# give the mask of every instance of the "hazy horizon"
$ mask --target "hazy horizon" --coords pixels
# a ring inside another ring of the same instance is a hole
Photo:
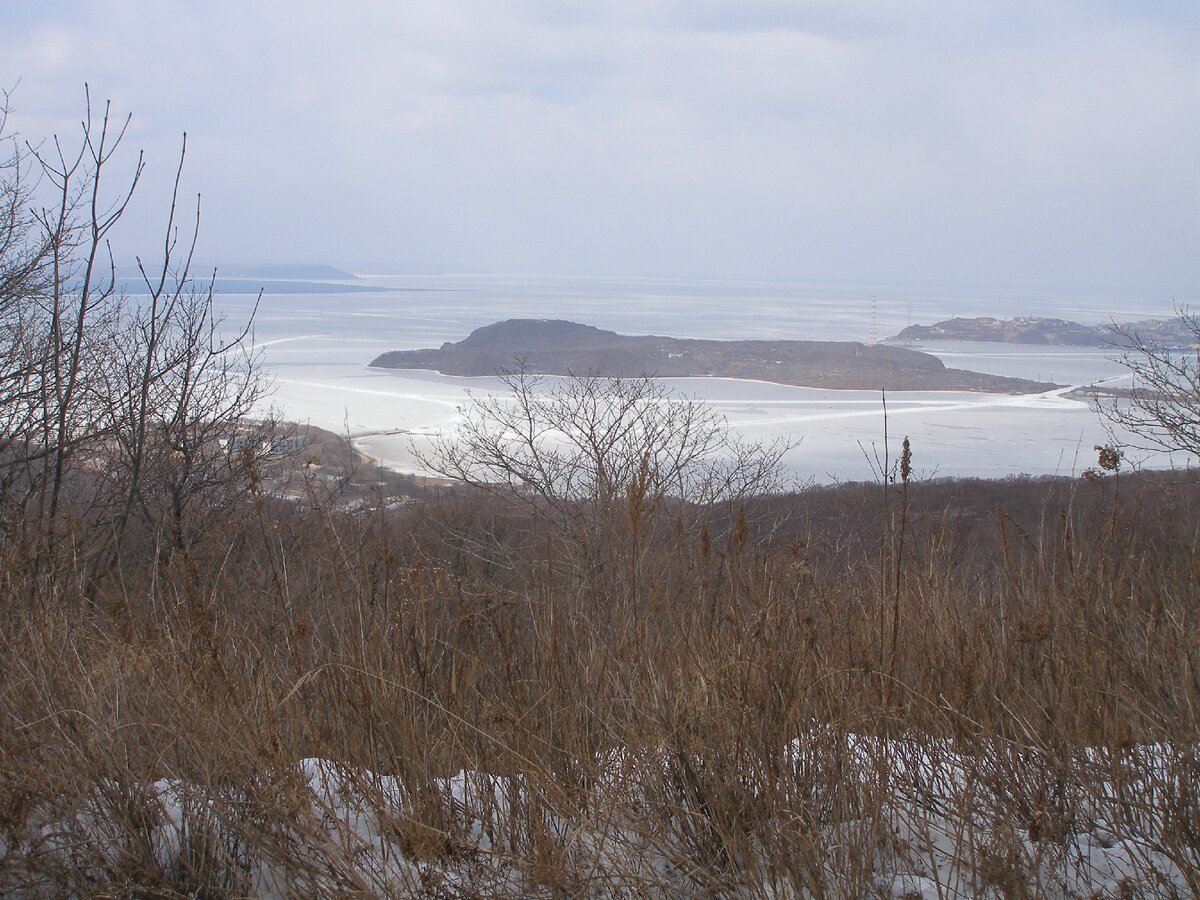
[[[87,82],[96,107],[111,97],[115,115],[133,114],[124,158],[109,172],[115,186],[144,147],[149,168],[114,250],[121,259],[154,254],[161,232],[183,131],[189,133],[184,196],[203,195],[200,257],[237,263],[311,261],[376,273],[527,273],[1008,287],[1194,301],[1200,274],[1200,119],[1200,9],[1185,3],[918,2],[901,8],[882,2],[612,0],[580,6],[534,0],[365,3],[334,12],[317,3],[43,2],[12,0],[0,36],[0,87],[11,89],[10,129],[33,141],[77,134]]]
[[[342,264],[330,259],[245,256],[218,260],[198,259],[193,266],[193,276],[200,276],[215,271],[219,279],[227,272],[232,277],[242,277],[241,268],[330,267],[362,280],[404,278],[477,278],[550,279],[589,281],[613,280],[710,284],[785,285],[800,287],[875,288],[898,288],[908,291],[1008,292],[1047,297],[1058,295],[1075,298],[1089,296],[1148,300],[1171,303],[1173,297],[1161,292],[1113,289],[1084,286],[1068,287],[1036,282],[971,280],[829,278],[793,276],[768,277],[703,275],[666,271],[627,272],[623,271],[480,270],[447,268],[423,268],[379,261]],[[265,279],[304,280],[305,275],[249,275]],[[1200,290],[1191,295],[1200,298]]]

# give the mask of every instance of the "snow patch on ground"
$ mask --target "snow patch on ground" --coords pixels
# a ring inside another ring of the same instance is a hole
[[[182,893],[199,877],[218,882],[228,892],[264,897],[358,893],[390,897],[422,892],[445,896],[546,895],[557,890],[552,872],[571,872],[573,891],[595,896],[692,895],[713,884],[696,865],[693,819],[705,813],[678,777],[678,753],[614,752],[601,765],[586,800],[570,806],[523,777],[465,771],[419,784],[324,759],[302,759],[293,770],[267,774],[249,787],[207,792],[173,778],[133,786],[107,782],[74,803],[46,804],[31,815],[22,838],[2,847],[9,895],[40,895],[36,872],[106,873],[147,872]],[[859,860],[859,889],[896,898],[1191,896],[1200,854],[1163,838],[1170,816],[1200,818],[1194,793],[1178,787],[1196,761],[1196,752],[1160,745],[1115,751],[1088,750],[1072,761],[1074,780],[1057,776],[1054,763],[1036,751],[995,744],[963,754],[947,741],[887,741],[851,735],[845,738],[851,780],[880,790],[884,801],[859,816],[831,816],[816,825],[817,869],[783,874],[753,860],[738,860],[725,882],[734,896],[820,896],[815,884],[839,894],[846,885],[846,859]],[[786,749],[783,781],[811,764],[804,739]],[[663,785],[676,804],[667,820],[646,815]],[[1077,776],[1091,767],[1100,775],[1085,790]],[[1021,796],[1033,784],[1049,788],[1045,796]]]

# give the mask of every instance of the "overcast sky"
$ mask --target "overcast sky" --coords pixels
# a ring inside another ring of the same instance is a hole
[[[202,253],[207,260],[324,262],[360,270],[400,272],[521,272],[1008,285],[1194,299],[1200,272],[1200,3],[1144,0],[826,0],[399,0],[337,4],[292,0],[97,0],[90,2],[5,1],[0,7],[0,86],[14,88],[12,122],[26,138],[76,133],[84,87],[133,116],[128,149],[146,149],[150,170],[118,252],[147,252],[184,130],[188,132],[187,188],[203,195]]]

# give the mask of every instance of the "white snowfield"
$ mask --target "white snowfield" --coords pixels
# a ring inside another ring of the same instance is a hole
[[[170,884],[199,859],[217,860],[231,894],[271,898],[306,896],[670,896],[972,898],[1190,897],[1200,885],[1200,847],[1185,838],[1200,820],[1196,794],[1196,749],[1159,745],[1079,752],[1066,769],[1034,750],[996,743],[965,755],[947,741],[885,740],[817,733],[782,750],[773,781],[747,770],[743,785],[778,811],[777,829],[810,852],[795,855],[791,871],[763,857],[734,859],[719,850],[721,825],[711,821],[695,773],[705,774],[705,760],[678,751],[610,753],[586,794],[570,802],[537,789],[525,778],[467,772],[418,784],[321,759],[304,759],[291,771],[266,775],[252,787],[208,793],[171,778],[144,785],[103,784],[76,805],[36,810],[20,846],[6,846],[7,858],[36,860],[41,870],[128,869],[131,854]],[[844,778],[857,802],[839,804],[812,790],[812,767],[824,757],[810,746],[831,740],[843,742]],[[7,896],[41,896],[36,880],[22,885],[9,868]],[[568,883],[554,883],[553,871],[570,872]]]

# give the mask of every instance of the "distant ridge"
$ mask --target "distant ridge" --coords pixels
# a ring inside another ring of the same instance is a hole
[[[258,278],[292,280],[357,280],[357,276],[332,266],[321,264],[264,264],[260,265],[218,267],[218,274],[223,277],[236,278]]]
[[[371,367],[429,369],[452,375],[485,376],[523,364],[528,372],[559,375],[597,373],[616,376],[648,375],[662,377],[711,376],[762,380],[799,386],[840,389],[959,390],[1005,393],[1031,393],[1051,390],[1058,385],[946,368],[937,357],[907,348],[849,342],[785,340],[779,341],[727,341],[682,339],[658,336],[629,336],[566,320],[512,319],[481,327],[459,342],[447,342],[438,349],[387,352],[372,360]]]
[[[1178,318],[1158,320],[1148,319],[1117,325],[1101,325],[1091,326],[1056,318],[1020,317],[1009,319],[989,317],[947,319],[930,325],[912,325],[887,340],[892,341],[966,341],[1068,346],[1126,347],[1131,344],[1126,334],[1136,334],[1144,340],[1165,347],[1193,347],[1196,335]]]
[[[217,294],[257,294],[261,292],[267,295],[282,294],[332,294],[385,292],[390,289],[376,285],[346,284],[337,282],[258,278],[246,277],[236,278],[219,277],[211,284]],[[118,289],[132,295],[144,294],[148,291],[145,281],[139,277],[120,277],[116,278]],[[192,289],[203,292],[209,287],[209,279],[192,277],[187,282]]]

